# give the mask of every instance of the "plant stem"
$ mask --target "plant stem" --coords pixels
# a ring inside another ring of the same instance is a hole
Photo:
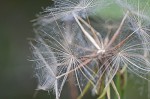
[[[74,72],[73,72],[69,74],[68,79],[69,77],[69,81],[70,93],[70,98],[73,99],[77,99],[78,95],[78,91],[75,85],[73,84],[75,79],[73,77]]]

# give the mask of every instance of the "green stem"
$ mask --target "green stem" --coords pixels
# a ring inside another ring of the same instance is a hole
[[[82,99],[82,98],[87,92],[91,86],[91,84],[92,83],[88,82],[83,91],[82,94],[79,95],[77,99]]]
[[[116,77],[116,81],[115,81],[117,89],[120,95],[120,98],[123,99],[124,97],[124,93],[126,88],[127,80],[127,71],[124,67],[119,73],[117,73]],[[117,97],[114,98],[117,99]]]

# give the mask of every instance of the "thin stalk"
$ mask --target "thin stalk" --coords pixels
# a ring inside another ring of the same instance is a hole
[[[98,37],[96,33],[98,33],[90,24],[90,21],[88,17],[88,21],[89,23],[88,23],[79,16],[77,16],[78,19],[90,29],[91,29],[91,31],[93,34],[95,40],[98,44],[99,46],[100,44],[100,42]],[[99,33],[99,34],[100,34],[101,33]]]
[[[120,32],[127,17],[129,12],[127,11],[123,19],[122,20],[122,21],[119,26],[117,30],[113,36],[110,40],[107,46],[107,48],[111,47],[109,46],[112,45],[113,41],[114,42],[121,32]]]
[[[104,89],[102,93],[97,99],[102,99],[106,94],[108,89],[108,85],[107,88]]]
[[[124,97],[124,92],[126,87],[127,81],[127,73],[126,68],[127,66],[126,65],[117,73],[116,77],[116,81],[115,81],[117,89],[120,95],[120,98],[123,99]],[[115,99],[117,99],[116,97]]]
[[[55,83],[55,87],[56,99],[59,99],[60,96],[58,92],[59,92],[58,89],[58,84],[56,79]]]
[[[77,99],[82,99],[82,98],[87,92],[91,86],[91,84],[92,83],[88,82],[83,91],[82,94],[79,95]]]
[[[94,39],[84,28],[80,22],[75,14],[73,14],[74,17],[79,26],[83,32],[84,34],[91,42],[98,50],[101,50],[100,46],[98,45]]]
[[[111,99],[110,90],[110,85],[108,85],[108,89],[106,93],[107,93],[107,98],[110,99]]]
[[[114,47],[113,46],[113,50],[116,49],[120,48],[131,36],[135,33],[138,29],[137,30],[133,32],[129,35],[127,37]]]
[[[116,94],[118,99],[120,99],[120,96],[115,84],[113,80],[112,80],[111,84]]]
[[[68,81],[70,90],[70,95],[71,99],[77,99],[78,95],[77,87],[73,84],[75,79],[74,80],[73,74],[74,76],[74,72],[73,72],[69,74],[68,79],[69,77],[69,83]]]

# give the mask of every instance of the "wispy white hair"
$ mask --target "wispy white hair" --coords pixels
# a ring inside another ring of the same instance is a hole
[[[53,0],[54,2],[54,7],[47,7],[41,15],[40,14],[36,20],[38,20],[36,24],[44,25],[45,24],[50,23],[55,20],[60,19],[67,21],[72,20],[74,20],[73,15],[74,14],[76,14],[82,17],[85,17],[90,14],[93,13],[96,8],[99,8],[99,10],[103,8],[109,4],[111,3],[107,1],[109,0]],[[55,18],[55,19],[53,18],[54,16]]]

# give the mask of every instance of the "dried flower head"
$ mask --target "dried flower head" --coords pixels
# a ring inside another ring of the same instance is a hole
[[[47,8],[44,12],[46,15],[41,16],[37,19],[37,23],[40,27],[36,27],[37,38],[30,44],[33,50],[33,54],[34,58],[33,60],[36,64],[35,69],[36,75],[39,82],[38,89],[47,90],[53,90],[56,96],[56,99],[60,99],[61,92],[65,83],[71,74],[75,85],[77,85],[81,93],[84,94],[84,90],[89,82],[92,86],[91,87],[93,92],[98,93],[101,87],[102,82],[104,86],[103,90],[107,89],[110,84],[112,84],[115,90],[113,79],[117,72],[121,72],[123,67],[127,67],[131,71],[143,78],[146,79],[147,74],[150,72],[150,59],[149,55],[150,51],[150,30],[149,32],[150,25],[147,21],[150,21],[148,14],[143,14],[147,5],[144,6],[143,10],[138,9],[140,8],[139,2],[133,6],[124,0],[116,0],[116,3],[120,5],[124,9],[125,13],[119,25],[117,25],[117,29],[112,27],[107,29],[104,28],[97,30],[90,24],[89,19],[83,18],[83,14],[88,10],[95,7],[95,5],[103,4],[107,5],[108,3],[101,2],[104,0],[79,0],[75,1],[67,0],[62,1],[60,0],[54,0],[55,6],[54,8]]]

